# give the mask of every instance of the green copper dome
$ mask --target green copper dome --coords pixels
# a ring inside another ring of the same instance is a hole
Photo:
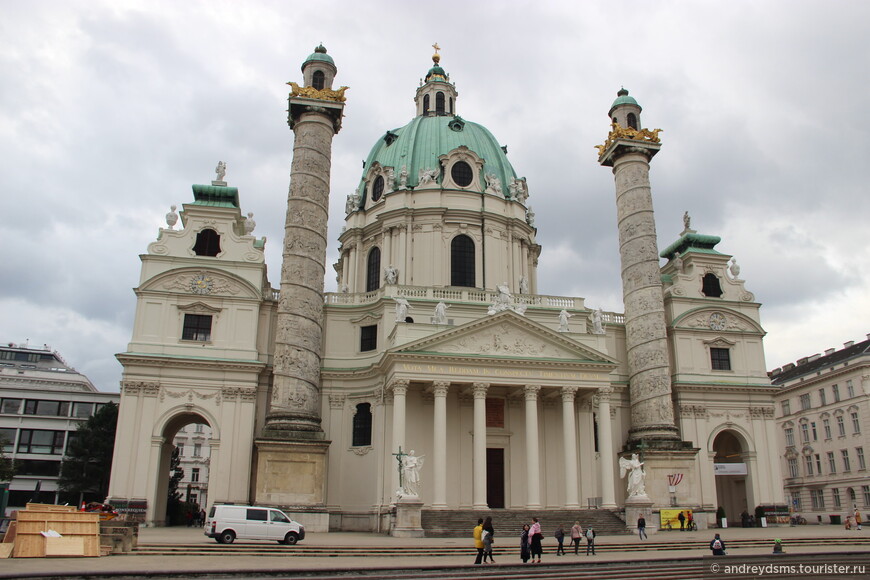
[[[629,95],[629,91],[623,88],[616,94],[618,95],[612,105],[610,110],[610,114],[612,114],[613,109],[620,105],[633,105],[637,107],[642,110],[642,109],[635,99]]]
[[[327,52],[325,48],[321,43],[319,46],[315,48],[315,52],[309,55],[302,65],[303,73],[307,64],[313,62],[324,62],[328,63],[334,67],[334,62],[332,58],[325,52]]]
[[[418,116],[405,126],[389,131],[376,142],[365,162],[365,170],[361,181],[364,182],[367,171],[375,162],[385,167],[394,167],[397,185],[403,165],[407,167],[408,174],[407,187],[417,187],[420,169],[440,169],[439,157],[461,146],[465,146],[484,160],[483,170],[479,176],[481,188],[486,188],[485,174],[495,174],[500,181],[503,193],[507,196],[509,184],[516,174],[500,145],[492,134],[483,126],[463,119],[457,116]],[[441,183],[444,176],[440,173],[437,181]]]

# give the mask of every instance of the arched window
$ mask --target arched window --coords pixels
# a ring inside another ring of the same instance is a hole
[[[196,241],[193,249],[196,255],[201,256],[205,256],[216,257],[220,251],[220,235],[215,231],[211,229],[204,229],[197,234]]]
[[[475,248],[474,243],[471,238],[465,235],[459,235],[452,240],[451,245],[451,285],[456,286],[471,287],[475,287]]]
[[[367,264],[367,271],[366,292],[370,292],[376,290],[380,287],[380,269],[381,255],[379,247],[375,247],[369,252]]]
[[[454,101],[453,97],[450,97],[449,102],[449,113],[452,115],[454,111]]]
[[[428,94],[423,96],[423,113],[426,114],[428,113],[430,106],[430,97]]]
[[[628,113],[627,118],[627,122],[629,127],[634,129],[638,129],[637,116],[633,113]]]
[[[324,89],[325,83],[325,76],[323,72],[318,70],[313,73],[312,81],[312,85],[314,89],[320,90]]]
[[[445,115],[445,96],[443,92],[436,92],[436,115]]]
[[[356,412],[353,418],[352,446],[367,446],[371,445],[372,422],[371,403],[361,403],[356,406]]]
[[[705,296],[712,297],[721,297],[723,292],[718,277],[712,273],[706,273],[702,280],[702,292]]]

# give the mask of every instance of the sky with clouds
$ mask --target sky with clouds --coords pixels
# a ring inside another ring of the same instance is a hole
[[[156,237],[170,206],[192,201],[191,184],[211,182],[218,159],[228,162],[227,181],[239,189],[243,212],[254,212],[257,236],[265,236],[270,280],[277,287],[293,135],[286,123],[287,81],[301,82],[300,65],[321,41],[338,66],[337,85],[349,85],[343,128],[334,140],[328,264],[335,262],[345,199],[361,178],[361,163],[378,137],[412,120],[414,90],[431,65],[432,43],[441,45],[442,62],[458,89],[457,113],[488,128],[508,149],[515,171],[527,178],[543,251],[538,269],[540,293],[586,297],[586,305],[622,312],[613,179],[609,169],[598,166],[595,145],[603,142],[609,129],[607,112],[621,85],[643,106],[643,125],[662,129],[662,150],[653,161],[651,175],[660,249],[677,239],[686,210],[699,233],[722,236],[719,251],[736,256],[748,289],[761,301],[768,369],[864,336],[870,329],[870,251],[866,239],[870,201],[865,170],[870,154],[869,3],[861,1],[567,1],[313,2],[0,0],[0,160],[0,186],[6,218],[0,221],[0,341],[50,346],[103,390],[117,391],[121,368],[113,354],[124,351],[131,335],[140,255]],[[334,272],[329,267],[325,286],[335,290]]]

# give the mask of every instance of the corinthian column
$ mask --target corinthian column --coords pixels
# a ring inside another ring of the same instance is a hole
[[[540,472],[539,449],[538,414],[537,404],[538,394],[541,389],[540,385],[528,385],[524,386],[525,402],[526,434],[527,476],[527,508],[540,508]]]
[[[446,508],[447,469],[446,451],[447,443],[447,423],[446,400],[450,382],[438,381],[434,383],[434,415],[433,452],[434,464],[433,469],[434,479],[432,508]]]
[[[578,493],[578,482],[576,429],[575,420],[574,401],[577,387],[565,387],[561,390],[563,406],[563,429],[565,484],[565,508],[579,508]]]
[[[601,508],[616,508],[615,499],[614,476],[615,455],[613,447],[612,424],[610,402],[613,391],[613,387],[600,387],[598,394],[598,403],[599,455],[601,468],[600,479],[602,503]]]
[[[397,453],[400,447],[405,445],[406,425],[406,395],[409,385],[409,381],[405,379],[396,379],[390,383],[389,387],[392,391],[393,395],[393,402],[392,451],[389,453]],[[394,470],[393,475],[394,483],[392,487],[393,490],[398,489],[399,485],[399,481],[398,470]],[[407,449],[401,450],[407,453]]]
[[[473,388],[474,399],[473,420],[473,481],[472,500],[474,509],[484,509],[488,507],[487,501],[486,454],[486,410],[485,406],[486,396],[489,387],[489,383],[474,383]]]

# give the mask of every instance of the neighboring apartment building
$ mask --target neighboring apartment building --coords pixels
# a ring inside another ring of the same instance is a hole
[[[184,476],[180,482],[178,488],[182,495],[183,500],[198,504],[204,509],[208,504],[208,485],[209,475],[211,428],[207,425],[196,423],[180,428],[173,440],[174,445],[179,448],[180,465],[184,471]]]
[[[52,503],[77,502],[78,498],[63,497],[56,485],[63,456],[79,424],[108,402],[118,403],[120,394],[98,392],[88,378],[71,367],[56,353],[47,346],[39,348],[9,343],[0,347],[0,437],[3,441],[3,453],[17,462],[19,471],[10,483],[8,510],[22,507],[29,501]],[[105,498],[84,498],[101,501]]]
[[[846,342],[841,350],[829,349],[773,370],[770,375],[773,384],[781,388],[777,398],[777,421],[780,441],[785,493],[794,511],[803,515],[809,523],[839,523],[857,507],[863,513],[870,508],[870,473],[867,468],[870,451],[870,334],[860,343]]]

